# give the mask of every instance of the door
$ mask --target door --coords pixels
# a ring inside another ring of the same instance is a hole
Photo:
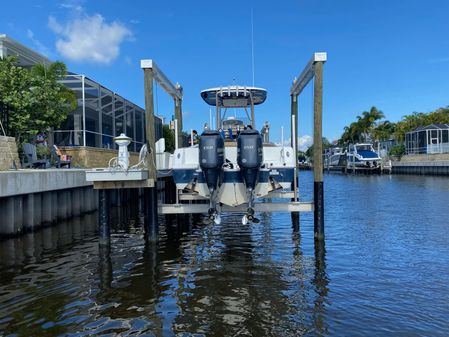
[[[429,149],[428,153],[439,153],[441,152],[440,139],[439,134],[439,130],[430,130],[430,138]]]

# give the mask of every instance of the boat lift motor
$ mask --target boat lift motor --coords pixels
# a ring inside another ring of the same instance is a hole
[[[258,219],[254,217],[254,191],[259,178],[260,170],[263,160],[263,151],[262,138],[260,134],[257,130],[249,129],[240,133],[240,134],[237,140],[237,162],[239,166],[243,181],[245,185],[248,199],[248,205],[247,212],[242,219],[242,223],[245,224],[249,221],[256,223],[259,223]]]
[[[118,154],[117,163],[124,171],[128,170],[129,164],[129,157],[128,146],[131,142],[132,139],[124,134],[125,133],[122,133],[117,137],[112,138],[119,147]]]
[[[224,140],[218,131],[210,130],[205,130],[202,134],[199,141],[199,164],[205,178],[210,195],[209,194],[210,201],[208,214],[210,219],[215,221],[216,224],[219,224],[221,219],[216,207],[216,192],[217,192],[222,180],[223,172],[222,167],[224,163]]]

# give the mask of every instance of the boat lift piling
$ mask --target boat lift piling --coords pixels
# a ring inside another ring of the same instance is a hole
[[[144,221],[146,238],[152,241],[156,240],[158,228],[157,201],[157,170],[155,165],[156,161],[155,140],[154,117],[153,81],[154,77],[153,62],[146,62],[142,61],[141,64],[144,74],[144,86],[145,108],[146,143],[149,154],[150,155],[145,157],[145,165],[147,168],[149,173],[148,178],[149,183],[147,188],[144,189]]]
[[[182,144],[182,87],[178,84],[174,85],[169,80],[157,66],[153,60],[141,60],[141,64],[144,74],[145,118],[146,144],[148,153],[145,157],[145,169],[136,169],[123,172],[111,172],[106,169],[95,169],[86,173],[89,181],[94,181],[94,189],[99,189],[100,200],[99,215],[99,240],[100,244],[110,244],[109,204],[110,206],[110,189],[118,190],[120,199],[122,189],[139,188],[143,190],[143,203],[145,237],[147,241],[157,241],[158,229],[158,174],[156,166],[156,157],[154,115],[154,100],[153,81],[160,85],[174,100],[175,114],[175,133],[177,136],[176,142],[180,147]],[[171,177],[164,177],[169,188],[173,188],[174,184],[170,184],[169,180]]]
[[[313,137],[314,151],[313,160],[314,182],[314,236],[316,240],[324,240],[324,199],[323,176],[322,136],[322,103],[323,69],[323,64],[327,59],[327,53],[323,52],[315,53],[298,78],[294,81],[290,91],[291,99],[292,131],[292,142],[294,149],[297,149],[297,134],[298,96],[310,81],[314,78],[314,128]],[[298,166],[297,153],[295,153],[296,158],[295,163],[296,163],[294,183],[296,188],[298,187],[297,176]]]

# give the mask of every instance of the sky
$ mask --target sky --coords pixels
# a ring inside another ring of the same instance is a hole
[[[204,123],[209,121],[209,106],[203,102],[199,94],[202,89],[233,84],[252,86],[252,55],[251,12],[253,12],[254,84],[268,90],[268,98],[264,104],[256,107],[256,122],[259,129],[266,119],[271,123],[271,140],[281,141],[281,126],[285,127],[286,142],[290,133],[290,89],[293,79],[299,74],[315,52],[327,52],[328,61],[324,64],[323,115],[323,134],[330,140],[338,139],[344,127],[354,121],[358,115],[374,106],[383,111],[389,121],[397,121],[414,111],[427,112],[449,104],[449,0],[374,0],[218,1],[147,1],[66,0],[58,1],[21,1],[19,9],[16,2],[3,2],[0,14],[0,32],[45,55],[51,59],[66,62],[70,71],[84,74],[139,105],[144,107],[143,73],[140,67],[140,59],[153,59],[172,82],[179,82],[184,88],[183,117],[184,129],[201,129]],[[299,97],[299,133],[302,148],[311,142],[313,113],[313,86],[311,82]],[[155,99],[156,113],[170,119],[174,112],[173,100],[159,86]]]

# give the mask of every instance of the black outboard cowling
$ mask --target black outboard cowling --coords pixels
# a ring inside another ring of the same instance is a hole
[[[202,171],[203,171],[208,188],[212,197],[213,192],[217,189],[220,179],[224,162],[224,140],[218,131],[211,130],[207,130],[202,133],[199,142],[199,164]]]
[[[263,161],[263,153],[262,138],[258,131],[250,129],[242,132],[240,134],[237,141],[237,161],[241,171],[242,177],[247,189],[254,190],[254,189],[259,177],[260,168]]]

